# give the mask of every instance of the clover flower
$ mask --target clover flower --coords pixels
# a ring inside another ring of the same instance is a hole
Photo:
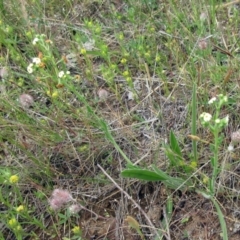
[[[11,177],[10,175],[9,182],[13,184],[14,184],[18,182],[19,181],[19,177],[16,175],[12,175]]]
[[[17,212],[21,212],[24,211],[24,206],[23,205],[19,205],[16,209]]]
[[[50,206],[53,210],[57,210],[61,208],[62,206],[68,202],[73,200],[72,196],[68,190],[56,189],[52,192],[52,193],[51,197],[49,201]]]
[[[75,214],[79,212],[82,208],[80,204],[72,204],[71,207],[70,205],[68,209],[71,214]]]
[[[21,96],[20,94],[19,101],[22,107],[28,108],[33,105],[34,101],[33,97],[31,95],[27,94],[22,94]]]
[[[9,220],[8,223],[11,227],[17,226],[18,225],[18,221],[14,218],[13,218]]]
[[[73,233],[76,234],[80,234],[81,232],[80,227],[79,226],[75,226],[72,230]]]
[[[236,131],[231,134],[231,139],[233,143],[239,143],[240,141],[240,130]]]

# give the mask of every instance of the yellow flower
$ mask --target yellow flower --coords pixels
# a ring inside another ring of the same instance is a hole
[[[15,184],[13,183],[17,183],[19,181],[19,177],[17,175],[13,175],[9,178],[9,182]]]
[[[57,98],[59,94],[58,95],[58,91],[54,91],[52,94],[52,98]]]
[[[87,51],[86,50],[85,48],[82,48],[80,51],[81,54],[84,55],[85,55]]]
[[[122,60],[121,58],[121,63],[124,64],[128,61],[126,60],[128,59],[124,58]]]
[[[190,166],[194,169],[196,169],[197,165],[197,162],[196,161],[192,161],[190,164]]]
[[[47,93],[47,95],[53,98],[57,98],[59,94],[58,95],[58,91],[56,91],[56,90],[51,93],[49,90],[45,93]]]
[[[202,181],[205,185],[208,184],[209,180],[210,179],[206,176],[204,176]]]
[[[80,227],[79,226],[75,226],[72,230],[72,231],[74,234],[78,234],[82,231],[80,231]]]
[[[25,206],[21,205],[17,207],[16,210],[18,212],[20,212],[24,210],[24,207]]]
[[[14,218],[13,218],[9,220],[8,223],[11,227],[13,227],[17,225],[18,223],[16,219]]]
[[[125,77],[129,76],[129,70],[128,72],[127,70],[123,72],[123,76]]]

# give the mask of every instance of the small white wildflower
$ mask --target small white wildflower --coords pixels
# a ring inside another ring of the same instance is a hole
[[[230,151],[230,152],[234,150],[234,147],[231,143],[228,147],[228,151]]]
[[[223,117],[223,122],[227,125],[229,121],[229,115],[227,115],[224,119]]]
[[[216,124],[219,124],[221,121],[218,117],[215,121]]]
[[[28,73],[31,73],[29,74],[33,73],[33,63],[30,63],[27,68]]]
[[[41,63],[41,59],[37,57],[36,57],[32,59],[32,62],[36,64],[40,64]]]
[[[204,122],[208,122],[212,119],[212,115],[208,113],[204,112],[200,115],[200,118],[202,118]]]
[[[70,75],[70,71],[67,71],[66,74],[69,75]]]
[[[61,78],[65,75],[64,71],[60,71],[58,75],[59,78]]]
[[[33,45],[36,45],[39,40],[37,37],[35,38],[34,39],[32,42]]]
[[[211,98],[208,102],[209,106],[210,105],[216,101],[217,99],[218,98],[215,97]]]

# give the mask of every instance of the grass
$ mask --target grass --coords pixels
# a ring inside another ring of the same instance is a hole
[[[0,0],[0,92],[0,128],[1,172],[0,176],[1,228],[0,239],[90,239],[94,234],[97,239],[149,239],[216,239],[238,239],[239,230],[239,184],[239,139],[232,138],[239,128],[239,35],[239,1],[173,1],[144,0],[114,1],[103,0],[89,1],[62,1],[16,0],[11,2]],[[54,189],[67,190],[64,194],[69,194],[68,201],[59,203],[60,195],[53,208]],[[204,112],[211,114],[211,121],[202,121]],[[224,119],[228,114],[229,120],[217,125],[215,119]],[[227,96],[227,101],[219,105],[222,96]],[[213,105],[208,102],[215,97],[217,101]],[[233,151],[227,151],[230,144],[234,144]]]

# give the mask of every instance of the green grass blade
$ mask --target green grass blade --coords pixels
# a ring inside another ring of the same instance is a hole
[[[193,86],[192,101],[192,123],[191,134],[195,136],[197,135],[197,125],[196,127],[197,121],[197,113],[196,108],[197,110],[197,104],[196,89],[196,85],[194,82]],[[197,162],[197,141],[192,140],[192,147],[194,159],[195,162]]]
[[[180,147],[178,142],[177,139],[172,131],[170,133],[170,144],[171,148],[175,153],[181,157],[182,157],[182,155]]]
[[[218,214],[218,217],[219,219],[222,232],[222,239],[224,240],[228,240],[228,236],[226,223],[224,217],[224,216],[219,205],[216,200],[212,197],[211,199],[213,203],[214,204]]]

